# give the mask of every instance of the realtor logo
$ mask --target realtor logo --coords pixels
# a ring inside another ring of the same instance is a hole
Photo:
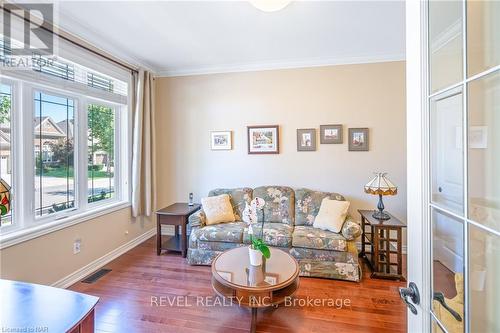
[[[54,42],[52,33],[54,12],[53,4],[49,3],[23,3],[18,5],[12,4],[3,4],[3,45],[4,51],[8,51],[9,55],[14,56],[30,56],[36,53],[43,55],[52,55],[54,48]],[[13,20],[21,22],[16,29],[23,29],[21,35],[13,35]],[[40,18],[39,22],[31,22],[29,18],[33,16]],[[21,38],[24,40],[19,40],[20,44],[12,43],[13,38],[15,40]]]

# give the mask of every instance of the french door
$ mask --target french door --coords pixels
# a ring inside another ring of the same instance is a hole
[[[500,1],[416,1],[407,3],[407,46],[408,144],[408,217],[409,234],[420,236],[408,239],[409,280],[414,281],[420,291],[415,314],[408,312],[408,328],[409,332],[500,332],[500,163]],[[411,295],[414,289],[405,291]]]

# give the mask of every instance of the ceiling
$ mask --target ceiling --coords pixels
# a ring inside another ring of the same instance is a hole
[[[404,2],[389,1],[293,2],[281,11],[268,13],[260,11],[246,1],[230,2],[217,2],[115,1],[65,1],[57,3],[56,25],[129,62],[146,67],[160,75],[182,75],[281,68],[303,67],[347,63],[356,63],[398,60],[404,59],[405,36],[404,15]]]

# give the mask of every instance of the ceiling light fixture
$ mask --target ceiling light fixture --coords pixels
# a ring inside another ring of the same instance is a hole
[[[273,12],[278,11],[284,8],[291,3],[291,1],[285,0],[253,0],[249,1],[254,7],[265,12]]]

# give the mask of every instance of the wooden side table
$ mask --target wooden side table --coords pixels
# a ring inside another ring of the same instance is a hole
[[[372,216],[373,210],[358,210],[361,216],[362,237],[360,257],[365,258],[371,266],[372,272],[371,277],[375,278],[396,279],[402,281],[406,281],[402,273],[402,229],[407,227],[400,220],[389,214],[391,218],[388,220],[381,220],[377,219]],[[367,251],[366,247],[369,247],[369,251]],[[397,260],[393,261],[394,257]]]
[[[160,255],[162,250],[167,250],[181,252],[183,257],[186,257],[187,249],[187,225],[189,216],[200,209],[202,205],[196,204],[190,206],[186,203],[175,203],[156,212],[157,218],[157,255]],[[162,240],[161,229],[161,225],[174,225],[174,236],[164,236]],[[181,232],[179,235],[179,227],[181,227]]]

